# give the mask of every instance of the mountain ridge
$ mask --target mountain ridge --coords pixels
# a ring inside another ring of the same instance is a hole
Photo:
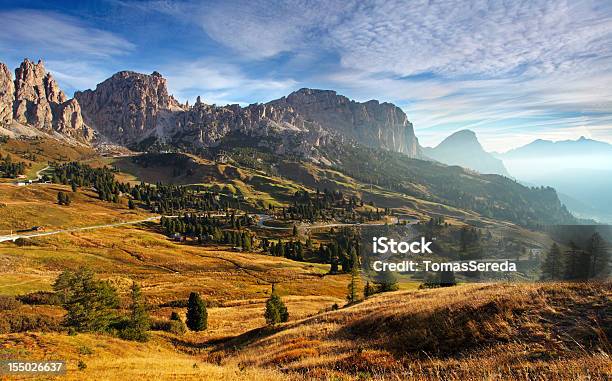
[[[456,132],[450,135],[434,148],[427,147],[423,148],[424,155],[430,158],[448,165],[457,165],[471,169],[481,173],[497,174],[509,177],[510,176],[502,161],[484,150],[477,138],[475,132],[465,129]]]
[[[282,142],[280,151],[296,153],[312,159],[318,159],[317,147],[332,141],[350,139],[367,146],[402,152],[412,157],[421,157],[420,147],[412,126],[404,112],[393,104],[370,101],[362,103],[351,100],[331,90],[301,89],[291,93],[285,97],[262,104],[257,103],[244,107],[237,105],[216,106],[203,103],[199,97],[194,105],[181,104],[168,94],[165,79],[157,71],[149,75],[122,70],[96,86],[96,89],[76,92],[75,97],[82,105],[84,118],[103,135],[112,140],[124,144],[134,144],[152,138],[194,148],[213,147],[231,131],[239,131],[255,137],[266,137],[277,134]]]

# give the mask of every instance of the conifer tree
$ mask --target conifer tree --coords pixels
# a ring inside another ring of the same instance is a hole
[[[350,282],[348,286],[348,292],[347,299],[349,304],[356,303],[359,299],[358,293],[359,283],[359,261],[354,247],[351,251],[351,259],[352,265],[351,274],[351,278]]]
[[[268,325],[275,325],[275,324],[288,321],[288,311],[286,307],[281,298],[277,295],[274,284],[272,284],[272,291],[270,297],[267,301],[264,316]]]
[[[561,279],[562,275],[562,264],[561,251],[558,245],[554,243],[551,248],[548,252],[542,264],[541,273],[542,271],[541,278],[543,280],[552,280]]]
[[[150,321],[140,287],[136,282],[133,282],[131,290],[131,311],[127,327],[120,332],[120,337],[129,340],[133,340],[143,342],[148,341],[149,338],[148,331],[150,327]]]
[[[205,304],[198,293],[194,292],[191,292],[188,300],[187,319],[186,323],[188,328],[193,331],[201,331],[207,329],[207,320],[208,316],[207,311]]]
[[[114,309],[118,306],[118,298],[115,290],[108,282],[96,280],[93,271],[86,269],[82,269],[76,272],[65,271],[57,278],[53,285],[54,291],[61,295],[63,306],[67,312],[64,321],[64,325],[75,328],[78,331],[88,332],[103,331],[107,330],[110,324],[115,318],[115,313]]]
[[[375,291],[373,287],[371,286],[369,281],[367,281],[365,286],[364,287],[364,297],[367,298],[375,293]]]
[[[57,200],[59,205],[63,205],[64,203],[64,193],[61,191],[59,191],[57,195]]]
[[[608,249],[607,244],[598,232],[595,232],[590,238],[587,244],[587,250],[591,256],[591,267],[589,273],[589,277],[605,277],[609,275],[610,257],[610,253]]]

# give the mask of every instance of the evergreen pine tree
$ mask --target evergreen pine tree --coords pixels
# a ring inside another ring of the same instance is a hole
[[[369,281],[367,281],[365,286],[364,287],[364,297],[367,298],[375,293],[375,291],[373,287],[371,286]]]
[[[542,264],[541,271],[541,280],[556,280],[561,279],[562,275],[562,262],[561,251],[558,245],[554,243],[551,248],[548,252]]]
[[[149,339],[148,331],[150,327],[150,322],[140,287],[135,281],[132,285],[131,294],[131,312],[128,327],[123,330],[120,334],[121,337],[129,340],[133,340],[143,342]]]
[[[591,256],[591,267],[589,273],[589,277],[606,277],[609,275],[610,265],[610,253],[605,241],[597,231],[590,238],[587,244],[587,250]]]
[[[207,329],[207,310],[205,305],[199,294],[195,292],[191,292],[189,297],[187,311],[187,319],[186,323],[188,328],[193,331],[201,331]]]
[[[53,285],[54,291],[61,295],[63,306],[67,311],[64,320],[64,325],[75,328],[77,331],[88,332],[104,331],[108,329],[109,325],[115,318],[115,313],[114,309],[118,306],[118,298],[115,290],[108,282],[96,280],[92,271],[88,269],[82,269],[76,272],[65,271],[57,278]]]
[[[57,200],[59,205],[63,205],[64,203],[64,193],[61,191],[59,191],[57,195]]]
[[[575,280],[579,278],[579,272],[580,250],[574,242],[569,242],[569,248],[564,254],[564,274],[563,278],[566,280]]]
[[[272,291],[270,297],[267,301],[264,316],[268,325],[275,325],[275,324],[288,321],[288,311],[286,307],[281,299],[277,294],[275,289],[275,285],[273,283],[272,287]]]
[[[348,292],[347,299],[349,304],[356,303],[359,299],[358,295],[359,281],[359,261],[356,252],[354,248],[352,248],[351,253],[351,259],[352,265],[351,274],[351,278],[350,282],[348,286]]]

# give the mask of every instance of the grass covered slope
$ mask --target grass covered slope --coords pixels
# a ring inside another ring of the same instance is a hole
[[[277,371],[259,368],[243,369],[233,366],[220,366],[204,362],[192,356],[176,352],[171,344],[160,338],[155,338],[147,343],[136,343],[100,335],[82,334],[75,336],[53,333],[28,333],[18,334],[0,335],[0,356],[27,358],[31,360],[66,360],[67,374],[56,377],[36,378],[40,379],[85,380],[243,380],[286,380],[290,378]],[[32,380],[32,375],[26,376],[11,376],[11,380],[19,379]]]
[[[33,226],[41,226],[48,230],[53,230],[144,219],[154,215],[140,209],[130,210],[125,200],[121,203],[112,203],[99,200],[97,193],[85,187],[79,188],[77,192],[72,192],[70,185],[50,184],[38,184],[20,187],[10,184],[0,184],[0,231],[0,235],[7,235],[12,231],[31,228]],[[58,205],[57,198],[58,192],[62,192],[68,195],[71,200],[70,206]]]
[[[612,284],[580,284],[550,283],[546,284],[473,284],[450,288],[415,291],[378,295],[358,305],[290,323],[276,329],[264,329],[247,333],[221,345],[210,356],[223,359],[222,364],[245,366],[280,367],[284,370],[316,377],[382,376],[386,378],[446,380],[491,379],[604,379],[612,374],[609,339],[612,335]]]

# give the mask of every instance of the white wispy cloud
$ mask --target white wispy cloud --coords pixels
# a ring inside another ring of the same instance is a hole
[[[44,62],[45,67],[55,78],[63,89],[68,92],[76,90],[83,90],[93,88],[99,83],[109,77],[113,73],[106,69],[85,61],[67,60],[48,60]]]
[[[188,100],[193,103],[197,96],[201,96],[203,101],[220,105],[236,103],[243,104],[249,103],[246,99],[257,99],[261,102],[283,96],[296,87],[297,82],[291,79],[277,80],[279,79],[255,78],[248,77],[238,66],[210,59],[203,59],[194,62],[190,62],[179,65],[174,65],[160,68],[162,72],[168,80],[169,91],[182,101]]]
[[[75,57],[91,57],[104,58],[123,54],[132,50],[135,46],[124,38],[103,30],[83,24],[79,19],[61,14],[47,11],[25,10],[0,11],[0,47],[3,49],[17,51],[27,48],[41,55],[51,53],[55,54],[60,53],[69,54]]]
[[[192,3],[191,13],[199,15],[194,20],[214,39],[248,59],[272,57],[284,52],[297,53],[304,51],[334,51],[340,64],[333,73],[315,73],[317,79],[324,78],[330,86],[344,89],[356,98],[376,98],[395,101],[405,109],[426,144],[439,141],[454,129],[469,128],[477,130],[489,148],[498,149],[503,141],[495,138],[496,134],[506,135],[513,132],[520,136],[543,134],[564,136],[577,131],[575,123],[581,123],[583,130],[593,128],[599,138],[612,141],[611,108],[612,89],[612,6],[604,0],[569,1],[549,0],[517,1],[450,1],[384,1],[334,2],[298,1],[285,2],[235,1],[203,5]],[[534,134],[524,133],[530,126]],[[424,74],[429,79],[413,78]],[[548,122],[554,118],[553,128]]]

